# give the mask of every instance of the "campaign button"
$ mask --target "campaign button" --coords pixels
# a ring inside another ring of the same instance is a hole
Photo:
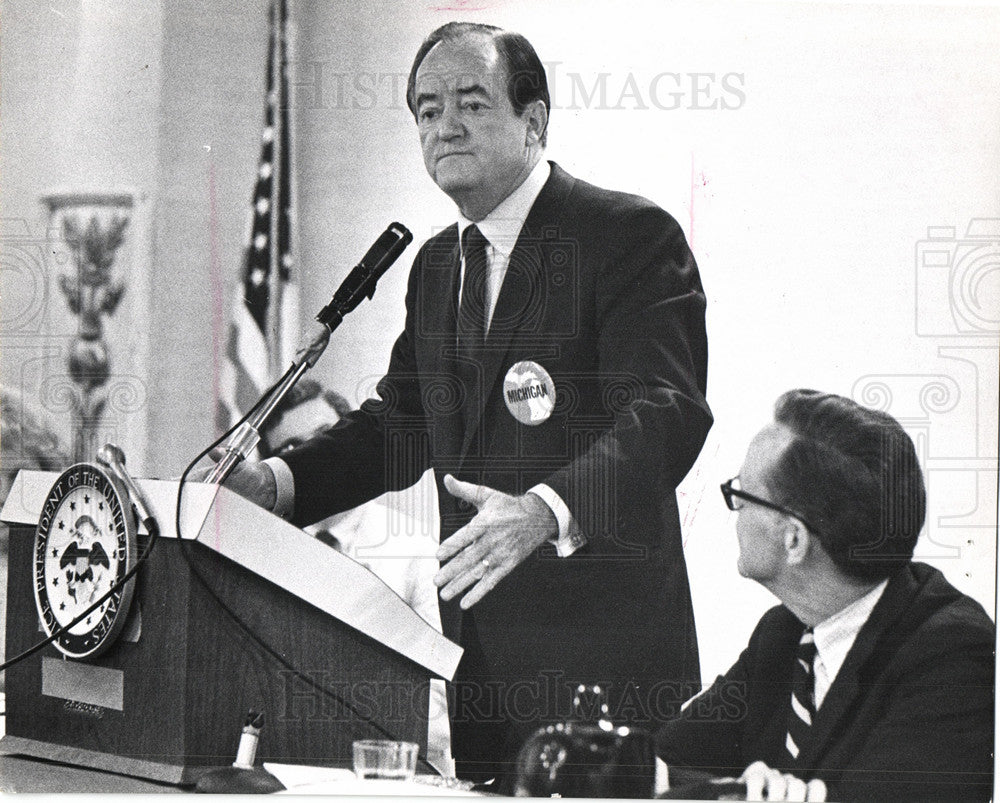
[[[522,361],[513,365],[506,374],[503,385],[504,400],[509,411],[519,422],[531,426],[539,425],[549,418],[555,405],[555,387],[551,377],[543,367],[534,361]]]

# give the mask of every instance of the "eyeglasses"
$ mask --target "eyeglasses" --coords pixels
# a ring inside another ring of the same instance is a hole
[[[740,478],[737,476],[721,484],[720,488],[728,508],[732,511],[739,511],[743,505],[736,505],[735,499],[741,499],[799,519],[809,530],[815,533],[819,533],[818,529],[813,526],[799,514],[790,509],[744,491],[740,487]]]

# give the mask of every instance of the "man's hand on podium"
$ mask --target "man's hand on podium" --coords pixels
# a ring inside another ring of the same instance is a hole
[[[277,485],[274,473],[266,463],[241,461],[233,469],[224,482],[224,486],[269,511],[273,511],[277,502]],[[212,472],[212,467],[191,472],[192,481],[204,482]],[[226,453],[219,447],[211,452],[210,457],[217,461]]]

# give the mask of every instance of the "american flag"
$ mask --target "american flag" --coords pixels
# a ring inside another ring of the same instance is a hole
[[[245,414],[291,361],[297,344],[294,333],[297,329],[297,288],[292,282],[292,207],[291,142],[287,99],[287,70],[286,43],[287,13],[286,0],[274,0],[271,5],[267,76],[267,98],[259,161],[250,215],[251,219],[240,283],[231,309],[226,351],[221,369],[216,428],[223,432]]]

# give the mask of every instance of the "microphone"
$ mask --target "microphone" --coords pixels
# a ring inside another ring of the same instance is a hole
[[[311,368],[325,349],[332,331],[337,328],[346,314],[355,309],[364,297],[373,298],[377,282],[413,239],[412,233],[400,223],[394,221],[383,233],[343,281],[328,304],[320,311],[302,340],[295,357],[296,364],[306,363]]]
[[[363,297],[373,298],[377,281],[396,260],[414,238],[411,232],[398,222],[393,222],[371,247],[359,263],[343,281],[329,303],[316,315],[316,320],[332,331],[342,320],[345,315],[357,307]]]
[[[110,470],[125,486],[142,523],[149,529],[150,523],[154,518],[142,492],[125,468],[125,456],[123,452],[116,444],[107,443],[97,451],[96,460],[100,465]]]

